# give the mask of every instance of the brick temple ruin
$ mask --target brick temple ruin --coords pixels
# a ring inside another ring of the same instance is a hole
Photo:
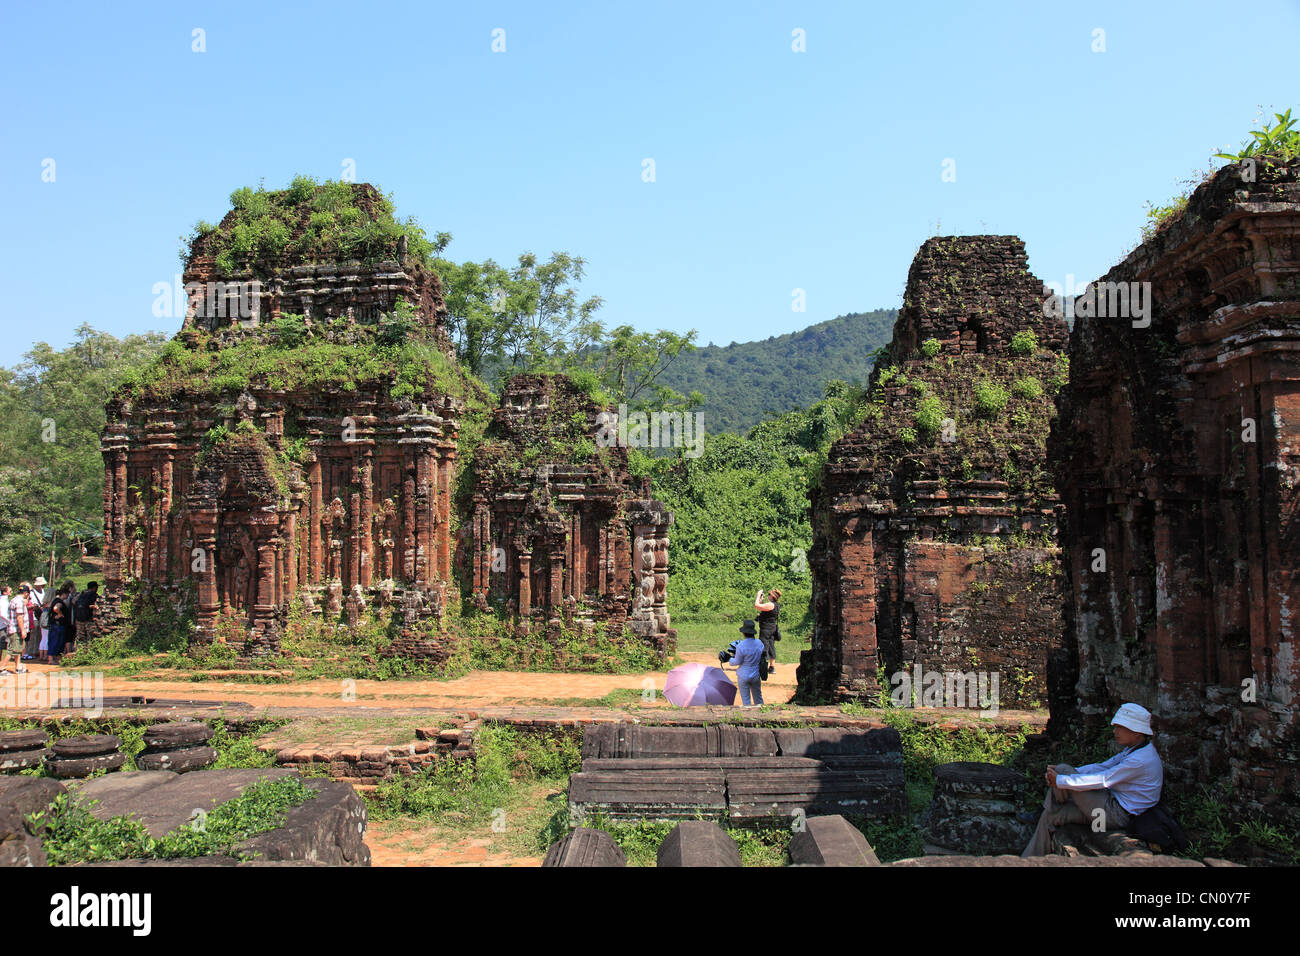
[[[262,375],[239,389],[193,379],[170,389],[121,390],[110,400],[103,438],[106,602],[111,612],[128,581],[142,582],[178,591],[193,586],[199,640],[214,640],[222,621],[234,622],[233,636],[251,653],[275,650],[283,613],[296,594],[312,609],[354,615],[369,602],[403,597],[432,613],[441,608],[452,576],[451,519],[460,400],[430,389],[397,399],[384,375],[317,389],[286,388]],[[404,239],[388,258],[369,263],[339,258],[263,260],[233,273],[222,273],[200,237],[185,268],[189,308],[176,343],[188,351],[232,348],[267,335],[270,322],[294,313],[337,342],[365,342],[400,300],[414,307],[414,323],[445,349],[442,325],[445,311],[439,279],[422,263],[406,257]],[[352,194],[362,208],[379,197],[373,186],[356,184]],[[252,308],[235,308],[237,296]]]
[[[518,375],[509,381],[473,463],[474,480],[465,551],[474,598],[484,611],[495,603],[519,622],[520,630],[553,632],[562,624],[584,628],[602,622],[614,636],[628,630],[666,660],[676,652],[676,632],[671,629],[666,599],[671,512],[649,495],[648,482],[635,481],[628,473],[627,449],[614,445],[602,448],[597,440],[610,413],[563,375]]]
[[[813,544],[810,554],[814,624],[811,649],[803,653],[798,675],[801,699],[883,699],[878,672],[998,673],[1001,706],[1022,706],[1061,692],[1060,623],[1062,595],[1056,536],[1056,497],[1046,459],[1046,441],[1053,412],[1051,390],[1062,382],[1068,329],[1061,319],[1044,315],[1044,284],[1029,273],[1023,242],[1012,236],[935,237],[925,242],[914,259],[887,358],[879,360],[870,384],[868,414],[859,425],[833,445],[818,485],[810,491]],[[1002,392],[1003,409],[980,410],[972,397],[978,385]],[[981,707],[972,685],[962,684],[960,706]],[[1033,332],[1034,343],[1017,342],[1021,354],[1013,354],[1013,336]],[[916,704],[925,703],[917,685]]]
[[[1183,214],[1102,277],[1109,309],[1102,315],[1100,293],[1090,316],[1077,313],[1071,341],[1071,382],[1053,440],[1058,486],[1066,506],[1066,642],[1079,661],[1077,708],[1053,707],[1054,727],[1076,719],[1106,720],[1120,701],[1136,700],[1157,714],[1157,742],[1172,780],[1230,781],[1238,798],[1257,806],[1275,804],[1296,819],[1300,790],[1300,748],[1297,744],[1300,618],[1300,172],[1300,160],[1283,165],[1262,161],[1224,167],[1193,193]],[[1119,283],[1150,283],[1151,315],[1133,321],[1123,314]]]

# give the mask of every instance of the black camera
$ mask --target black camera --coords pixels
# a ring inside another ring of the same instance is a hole
[[[732,660],[735,654],[736,648],[736,642],[732,642],[727,649],[718,653],[718,657],[720,664],[724,664]]]

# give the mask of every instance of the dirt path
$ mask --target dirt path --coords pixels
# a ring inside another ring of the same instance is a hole
[[[293,684],[264,684],[216,680],[137,680],[127,677],[105,676],[102,687],[106,696],[141,694],[146,696],[219,701],[242,701],[256,707],[346,707],[352,703],[381,708],[435,707],[472,708],[523,703],[594,701],[619,689],[644,690],[651,686],[659,693],[641,706],[669,706],[661,695],[667,671],[617,675],[596,674],[475,671],[455,680],[396,680],[392,681],[323,679]],[[793,664],[780,664],[763,688],[766,703],[787,703],[795,692],[795,669]],[[717,665],[716,655],[703,652],[685,652],[681,659]],[[48,665],[29,664],[31,672],[56,670]],[[734,670],[728,669],[734,682]]]

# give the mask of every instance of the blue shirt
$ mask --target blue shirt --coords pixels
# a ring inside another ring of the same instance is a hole
[[[738,678],[743,681],[760,679],[759,665],[761,658],[765,651],[763,643],[755,637],[748,637],[736,644],[736,650],[733,662],[737,669]]]
[[[1061,774],[1056,777],[1056,786],[1063,789],[1091,790],[1104,788],[1112,791],[1120,805],[1131,814],[1136,815],[1159,803],[1163,780],[1163,769],[1161,760],[1153,745],[1149,743],[1135,749],[1127,749],[1099,764],[1091,764],[1076,768],[1076,772],[1068,775]]]

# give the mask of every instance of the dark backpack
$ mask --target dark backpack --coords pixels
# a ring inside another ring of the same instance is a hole
[[[1160,802],[1132,819],[1126,829],[1133,835],[1142,841],[1159,846],[1162,850],[1180,852],[1188,847],[1190,842],[1179,824],[1161,798]]]
[[[92,616],[92,594],[88,591],[84,591],[76,598],[74,609],[74,617],[76,622],[86,622],[91,620]]]

